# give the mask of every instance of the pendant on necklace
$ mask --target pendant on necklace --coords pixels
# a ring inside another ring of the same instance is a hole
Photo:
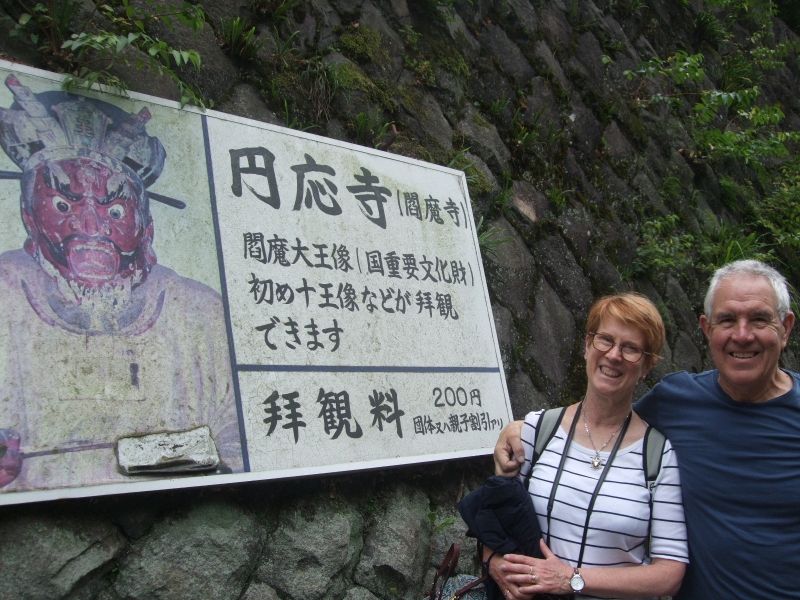
[[[599,453],[592,457],[591,462],[592,468],[596,470],[600,468],[602,464],[600,454],[599,456]]]

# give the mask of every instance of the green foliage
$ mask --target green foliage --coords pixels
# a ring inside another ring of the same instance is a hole
[[[784,256],[796,263],[796,258],[800,253],[800,163],[800,159],[795,158],[793,163],[785,165],[781,170],[781,176],[773,190],[760,202],[754,207],[758,224],[771,236],[775,245]]]
[[[510,183],[504,186],[496,196],[493,203],[496,210],[501,214],[506,212],[511,205],[512,197],[512,189]]]
[[[666,200],[676,200],[680,198],[682,193],[682,188],[680,179],[673,175],[671,175],[664,178],[661,183],[660,190],[661,196]]]
[[[689,127],[695,147],[689,153],[693,160],[708,160],[722,173],[731,174],[721,179],[722,199],[734,218],[746,225],[738,228],[720,225],[717,230],[689,239],[668,228],[669,222],[648,222],[641,229],[640,269],[691,266],[704,271],[727,260],[743,257],[755,257],[770,261],[783,260],[789,272],[800,275],[796,259],[800,226],[800,160],[796,154],[800,144],[800,132],[785,127],[783,107],[768,100],[766,90],[773,72],[783,67],[788,58],[796,59],[799,44],[795,41],[775,41],[774,34],[775,3],[767,0],[709,0],[706,4],[708,12],[699,14],[694,27],[701,41],[713,44],[717,49],[712,72],[705,72],[705,54],[679,51],[666,58],[656,57],[627,73],[628,77],[641,80],[641,85],[634,91],[638,95],[646,82],[664,91],[641,99],[643,104],[662,102],[684,115],[689,108]]]
[[[503,235],[502,231],[498,227],[485,225],[483,216],[481,217],[477,225],[478,241],[482,255],[489,257],[497,258],[498,249],[504,244],[510,242],[509,238]]]
[[[619,14],[631,15],[629,14],[639,15],[648,8],[646,0],[609,0],[608,5],[611,12]]]
[[[338,44],[342,52],[355,61],[364,61],[368,60],[378,64],[385,62],[388,58],[387,52],[383,44],[380,33],[374,29],[356,24],[352,26],[340,36]]]
[[[422,35],[418,32],[410,25],[405,25],[400,29],[400,34],[406,45],[412,50],[417,50],[419,46],[419,43],[422,37]]]
[[[282,28],[272,27],[274,43],[266,47],[268,51],[259,53],[265,58],[258,65],[263,78],[262,90],[268,105],[282,107],[288,127],[304,130],[321,130],[324,123],[330,120],[333,101],[342,90],[359,89],[369,83],[368,79],[349,63],[338,64],[327,64],[321,56],[305,57],[298,43],[299,32],[283,32]]]
[[[112,72],[115,66],[124,63],[144,71],[164,75],[172,79],[180,90],[182,103],[205,104],[197,92],[179,76],[178,70],[187,67],[200,68],[201,60],[197,51],[174,48],[158,37],[148,33],[148,27],[157,23],[169,28],[180,22],[198,31],[204,25],[204,14],[201,7],[185,2],[172,9],[166,9],[153,0],[135,3],[130,0],[121,0],[113,5],[101,4],[81,23],[73,23],[75,16],[85,4],[76,0],[52,1],[33,4],[31,12],[20,15],[13,34],[27,39],[36,45],[50,66],[68,73],[63,86],[68,89],[103,84],[122,94],[127,92],[127,84]],[[95,16],[101,22],[109,27],[94,27]],[[70,33],[73,26],[85,30]]]
[[[545,193],[546,196],[556,209],[562,210],[566,207],[568,199],[568,194],[573,190],[564,190],[562,187],[554,186],[547,189]]]
[[[464,57],[461,53],[455,51],[452,46],[448,46],[446,51],[442,54],[437,54],[438,59],[438,63],[442,68],[460,78],[467,79],[470,75],[470,68]]]
[[[701,82],[706,76],[703,66],[705,56],[701,53],[691,54],[681,50],[665,59],[656,57],[644,62],[637,70],[624,70],[624,74],[629,80],[638,77],[654,77],[659,76],[664,77],[679,85],[691,82]]]
[[[379,147],[382,143],[392,131],[393,123],[385,120],[383,113],[378,109],[374,109],[364,112],[358,113],[351,124],[350,128],[357,143],[373,147]]]
[[[701,11],[695,18],[694,26],[695,30],[695,34],[699,39],[707,42],[716,47],[717,47],[729,40],[731,34],[727,27],[711,12],[705,11]]]
[[[340,88],[340,83],[336,76],[336,72],[331,69],[316,56],[302,62],[303,66],[299,77],[301,88],[305,93],[305,97],[312,119],[321,122],[329,120],[332,103]]]
[[[451,168],[463,171],[465,174],[468,187],[471,197],[475,198],[490,191],[491,187],[490,182],[468,157],[469,148],[462,148],[455,151],[452,157],[447,162],[447,166]]]
[[[372,100],[379,104],[387,110],[392,111],[396,108],[396,101],[387,91],[384,87],[378,85],[372,80],[356,65],[349,63],[340,63],[329,66],[328,69],[339,90],[346,94],[353,92],[360,92],[365,94]]]
[[[489,114],[495,119],[501,118],[510,104],[510,100],[507,98],[498,98],[493,100],[489,106],[488,109]]]
[[[565,142],[565,135],[564,131],[549,124],[545,125],[542,122],[542,112],[537,112],[526,118],[524,108],[518,108],[511,117],[511,137],[509,145],[512,151],[512,155],[515,161],[526,164],[532,161],[538,160],[543,170],[547,169],[554,161],[556,154]]]
[[[770,263],[778,260],[774,251],[773,236],[737,225],[719,223],[711,233],[695,235],[682,231],[679,216],[672,214],[643,222],[640,228],[637,255],[632,267],[632,274],[656,279],[667,273],[677,274],[689,280],[696,272],[704,278],[721,266],[731,261],[742,259],[755,259]]]
[[[293,10],[300,4],[300,0],[252,0],[250,3],[250,9],[253,14],[268,17],[278,24],[289,19],[292,15]]]
[[[40,2],[34,3],[28,11],[21,14],[15,27],[11,32],[11,36],[26,38],[35,46],[45,53],[59,53],[63,41],[68,37],[72,18],[78,10],[81,3],[77,0],[66,0],[62,1],[50,0],[46,3]]]
[[[256,29],[254,26],[248,27],[246,22],[238,16],[234,18],[223,21],[221,25],[221,35],[223,47],[231,56],[247,61],[253,60],[260,48],[260,42],[256,37]]]
[[[283,121],[288,128],[302,131],[306,131],[313,128],[315,124],[305,123],[303,120],[303,116],[302,111],[291,102],[288,98],[284,98],[283,103]]]
[[[404,57],[404,61],[407,67],[415,73],[417,81],[423,85],[432,86],[436,83],[436,79],[433,65],[430,60],[413,57],[409,54]]]
[[[458,520],[452,515],[443,516],[440,520],[436,511],[430,511],[428,514],[428,519],[434,533],[440,533],[454,525]]]
[[[698,250],[700,261],[698,265],[701,270],[710,274],[719,267],[731,261],[743,259],[755,259],[769,263],[774,261],[775,257],[768,240],[768,236],[752,231],[748,233],[742,231],[741,227],[737,225],[720,224],[718,228],[707,238],[703,240]]]
[[[692,264],[692,251],[695,245],[694,237],[690,234],[680,232],[680,219],[676,214],[666,216],[646,221],[641,224],[639,234],[640,240],[636,258],[633,264],[633,274],[638,275],[644,275],[651,274],[655,271],[661,273],[683,271],[688,270]]]
[[[281,37],[277,29],[273,28],[275,43],[274,52],[272,56],[272,62],[280,69],[291,69],[299,60],[299,51],[295,43],[296,39],[299,34],[298,30],[293,32],[285,38]]]

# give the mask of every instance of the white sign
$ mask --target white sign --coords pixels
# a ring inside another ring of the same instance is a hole
[[[511,415],[464,173],[448,168],[212,111],[181,110],[172,102],[134,94],[128,99],[99,93],[66,94],[55,75],[1,62],[4,85],[0,93],[0,207],[6,213],[0,231],[0,291],[7,314],[0,317],[0,359],[5,361],[0,386],[0,504],[357,470],[486,454]],[[122,475],[116,460],[116,440],[155,433],[180,431],[209,426],[224,468],[206,475]]]

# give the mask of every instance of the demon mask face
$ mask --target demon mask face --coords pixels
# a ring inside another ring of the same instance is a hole
[[[123,283],[127,280],[133,285],[143,278],[156,261],[151,248],[153,229],[142,183],[134,174],[121,167],[85,158],[75,158],[43,162],[26,174],[23,183],[23,220],[29,235],[25,249],[40,261],[45,260],[64,278],[84,288],[96,288]]]
[[[145,278],[156,260],[151,247],[153,232],[146,189],[160,176],[167,155],[158,138],[148,135],[145,127],[151,116],[147,108],[131,114],[104,101],[74,96],[63,92],[33,93],[12,74],[4,81],[16,99],[10,108],[0,108],[0,146],[22,171],[22,217],[28,233],[25,249],[51,274],[63,279],[79,292],[98,292],[109,287],[130,289]]]

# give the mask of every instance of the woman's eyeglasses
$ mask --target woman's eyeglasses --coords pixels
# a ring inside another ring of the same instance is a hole
[[[632,363],[636,363],[640,361],[643,355],[652,356],[658,356],[631,344],[623,343],[618,344],[612,337],[605,334],[594,332],[587,333],[591,338],[593,347],[601,352],[606,353],[612,350],[615,346],[619,345],[621,354],[624,360]]]

